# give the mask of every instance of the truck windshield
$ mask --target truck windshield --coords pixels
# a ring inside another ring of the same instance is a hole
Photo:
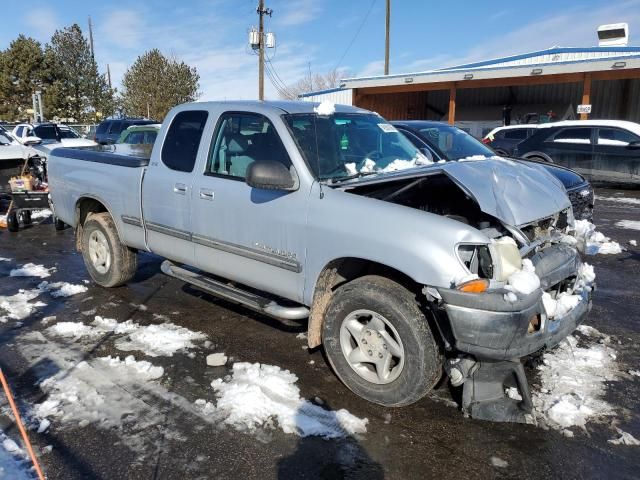
[[[321,116],[314,113],[304,114],[289,114],[284,116],[300,151],[316,178],[320,180],[337,181],[369,174],[384,173],[424,165],[432,162],[421,153],[400,133],[380,116],[373,114],[358,114],[338,113],[328,116]]]

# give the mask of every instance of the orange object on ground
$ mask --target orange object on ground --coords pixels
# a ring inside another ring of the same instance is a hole
[[[0,380],[14,415],[17,424],[24,442],[27,448],[29,455],[40,480],[45,480],[43,473],[33,451],[31,444],[26,431],[24,427],[18,410],[16,406],[8,384],[1,368],[0,369]]]

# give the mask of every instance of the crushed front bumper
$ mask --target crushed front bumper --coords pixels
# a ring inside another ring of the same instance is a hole
[[[489,292],[480,294],[460,292],[456,289],[441,289],[437,289],[441,296],[455,344],[455,349],[483,359],[502,360],[521,358],[545,348],[553,347],[573,331],[583,320],[591,308],[591,289],[583,289],[578,304],[563,316],[550,319],[546,314],[542,299],[542,289],[525,296],[520,295],[517,301],[513,302],[505,299],[505,291]],[[574,248],[564,245],[555,245],[544,250],[532,258],[537,273],[541,280],[541,287],[547,289],[572,276],[577,276],[581,263],[578,252]]]

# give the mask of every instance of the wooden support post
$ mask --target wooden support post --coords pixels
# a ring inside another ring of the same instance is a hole
[[[454,125],[455,121],[456,98],[456,87],[454,84],[450,89],[449,91],[450,95],[449,101],[448,122],[450,125]]]
[[[583,105],[590,104],[591,88],[591,73],[585,73],[583,81],[583,88],[582,103]],[[589,115],[585,113],[580,113],[580,120],[587,120]]]

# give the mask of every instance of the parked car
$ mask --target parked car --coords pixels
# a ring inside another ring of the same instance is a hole
[[[429,121],[393,121],[392,124],[400,131],[418,148],[422,151],[426,151],[437,161],[443,160],[448,161],[466,157],[485,156],[491,156],[495,153],[470,135],[459,129],[443,122]],[[523,162],[536,162],[540,164],[551,174],[561,181],[566,190],[572,205],[575,218],[592,220],[593,216],[594,196],[593,188],[581,175],[567,168],[532,158],[528,160],[517,160]]]
[[[102,287],[114,287],[131,281],[137,269],[137,251],[149,251],[166,258],[161,271],[232,302],[280,319],[308,319],[308,346],[312,348],[323,345],[330,365],[348,388],[365,399],[386,406],[409,405],[424,396],[441,378],[447,350],[446,370],[456,385],[464,384],[463,407],[471,416],[503,421],[522,420],[533,407],[520,358],[555,345],[575,329],[589,311],[591,288],[580,288],[585,279],[578,250],[560,240],[571,233],[571,205],[562,184],[538,164],[489,157],[470,161],[433,163],[381,116],[359,108],[324,103],[255,101],[194,103],[174,107],[168,114],[150,156],[121,155],[100,149],[57,149],[50,158],[49,179],[56,216],[73,227],[90,277]],[[567,314],[547,314],[542,300],[543,290],[553,297],[566,289],[579,297]],[[513,273],[523,274],[529,260],[543,287],[510,293],[505,289]],[[515,381],[523,401],[504,396],[504,383]]]
[[[483,143],[491,147],[498,155],[509,156],[513,156],[513,151],[516,145],[531,136],[537,129],[538,124],[524,124],[522,125],[514,125],[498,127],[489,132],[482,140]]]
[[[94,146],[97,144],[91,140],[84,138],[69,126],[53,123],[29,124],[18,124],[12,131],[13,136],[20,142],[25,145],[30,145],[42,154],[46,156],[54,149],[60,147],[83,147]]]
[[[514,156],[545,161],[568,167],[581,174],[592,182],[636,186],[640,185],[640,124],[628,121],[608,120],[585,120],[583,121],[565,121],[540,125],[535,134],[516,146]]]
[[[144,125],[157,124],[157,121],[139,118],[127,118],[125,119],[109,119],[102,122],[97,126],[94,140],[99,144],[103,145],[116,143],[123,131],[129,127],[135,125]]]
[[[116,143],[119,144],[153,144],[155,141],[161,126],[160,124],[147,124],[143,125],[134,125],[130,126],[121,133]]]

